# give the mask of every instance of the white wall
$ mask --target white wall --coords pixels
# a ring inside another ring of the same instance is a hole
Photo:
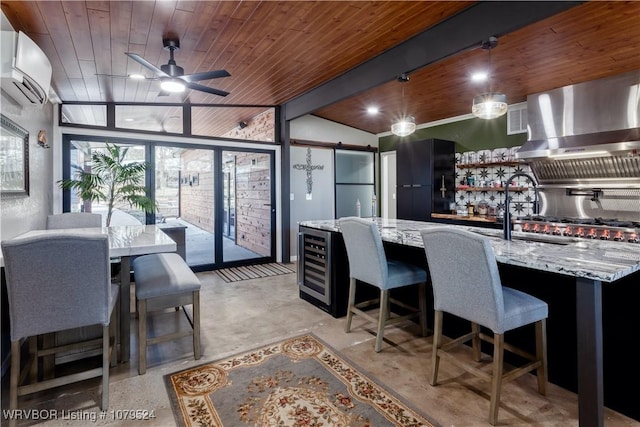
[[[396,194],[397,190],[396,179],[396,151],[391,151],[389,152],[380,153],[381,185],[380,184],[382,200],[381,203],[381,212],[383,217],[395,219],[397,216],[397,209]]]
[[[294,164],[305,163],[306,147],[292,147],[291,154],[290,187],[294,199],[290,201],[290,252],[293,260],[297,255],[297,242],[298,222],[308,220],[334,219],[334,204],[335,196],[333,154],[333,149],[312,148],[312,164],[326,164],[323,171],[313,171],[313,196],[311,201],[306,199],[305,183],[306,175],[304,171],[293,169]],[[314,116],[309,115],[290,121],[290,139],[295,140],[334,143],[342,142],[344,144],[378,147],[378,137],[374,134],[369,133]]]
[[[312,191],[310,196],[307,192],[307,175],[305,170],[294,169],[294,165],[306,165],[308,147],[292,147],[290,153],[291,170],[290,201],[290,217],[292,228],[290,239],[291,256],[297,256],[297,239],[298,223],[305,220],[318,219],[329,219],[334,217],[334,158],[332,149],[322,148],[311,148],[311,159],[312,165],[322,166],[322,169],[316,169],[312,171]]]
[[[366,132],[311,115],[307,115],[291,121],[290,126],[290,138],[293,140],[307,140],[311,141],[335,143],[340,142],[347,144],[378,147],[378,139],[377,135]]]
[[[22,107],[2,91],[0,98],[0,112],[5,116],[29,132],[29,197],[2,197],[0,209],[0,240],[11,238],[29,230],[45,228],[47,215],[52,211],[52,168],[53,150],[41,148],[36,141],[39,130],[45,130],[49,145],[52,145],[53,133],[52,129],[53,113],[53,105],[48,103],[40,109],[33,107]]]

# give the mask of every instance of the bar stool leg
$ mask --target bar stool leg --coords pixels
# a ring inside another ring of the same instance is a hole
[[[350,332],[353,315],[352,308],[355,304],[356,283],[356,279],[352,278],[350,279],[349,292],[347,312],[347,318],[345,328],[345,332]]]
[[[193,291],[193,335],[194,357],[197,361],[201,356],[200,327],[200,304],[199,291]]]
[[[381,290],[380,305],[380,309],[377,335],[375,349],[376,352],[380,352],[383,340],[384,329],[385,327],[386,321],[389,315],[389,290]]]
[[[426,300],[426,283],[419,283],[419,318],[421,330],[421,334],[423,337],[427,336],[427,310],[426,305],[427,307]]]
[[[146,300],[140,298],[137,305],[138,317],[138,347],[139,353],[138,357],[139,361],[138,368],[139,375],[146,374],[146,358],[147,336],[147,319]]]
[[[104,412],[108,409],[109,401],[109,381],[110,355],[110,339],[111,341],[110,332],[110,326],[103,326],[102,329],[103,338],[102,369],[102,385],[101,408]]]
[[[10,399],[9,408],[12,410],[18,410],[18,391],[20,371],[20,340],[12,341],[11,345],[10,390]],[[17,426],[17,420],[14,416],[9,422],[9,426],[13,427]]]
[[[431,380],[430,384],[433,386],[437,385],[437,376],[438,374],[440,357],[438,353],[441,346],[443,313],[442,311],[435,311],[434,322],[433,346],[432,355],[432,371]]]

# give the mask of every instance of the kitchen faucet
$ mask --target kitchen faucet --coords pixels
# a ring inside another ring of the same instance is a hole
[[[533,213],[535,215],[539,213],[538,189],[536,180],[530,175],[526,173],[522,172],[517,172],[507,179],[505,187],[505,199],[504,208],[505,210],[503,218],[503,236],[505,240],[511,240],[511,217],[509,205],[510,205],[509,194],[509,187],[512,180],[517,177],[520,176],[528,178],[533,184],[534,188],[534,192]]]

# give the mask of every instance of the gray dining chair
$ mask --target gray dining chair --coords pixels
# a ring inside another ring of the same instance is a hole
[[[81,212],[67,212],[65,213],[48,215],[46,229],[64,229],[81,228],[102,227],[102,215],[98,214]]]
[[[489,239],[469,231],[443,227],[421,230],[433,290],[435,315],[432,360],[431,385],[437,385],[439,362],[443,358],[491,383],[489,423],[493,425],[497,423],[502,383],[512,380],[537,369],[538,392],[546,395],[547,369],[546,342],[546,319],[548,315],[548,306],[544,301],[525,293],[502,285],[495,256]],[[446,352],[452,348],[469,341],[472,340],[472,351],[475,361],[481,361],[480,340],[493,343],[493,366],[490,374],[462,360],[457,356]],[[506,343],[504,339],[505,332],[530,324],[535,324],[536,354],[531,354]],[[442,326],[444,312],[471,322],[472,332],[443,344]],[[505,372],[503,366],[504,349],[529,360],[524,365]],[[481,326],[492,331],[493,337],[485,335],[481,330]]]
[[[349,268],[350,283],[345,332],[350,332],[353,314],[359,315],[371,322],[378,324],[375,348],[376,353],[381,350],[385,327],[413,318],[419,317],[422,336],[426,336],[426,314],[425,283],[427,279],[427,273],[423,268],[404,262],[396,260],[388,260],[385,254],[380,234],[376,222],[356,217],[346,217],[339,219],[339,224],[347,252]],[[389,296],[389,290],[419,284],[418,308],[410,306]],[[380,289],[380,297],[355,304],[357,280],[376,287]],[[408,314],[396,315],[391,311],[391,304],[407,310]],[[379,303],[379,311],[377,320],[366,311]]]
[[[95,377],[102,376],[101,409],[108,409],[109,369],[112,346],[110,330],[115,336],[117,315],[118,285],[111,285],[108,235],[84,235],[54,232],[33,237],[17,238],[1,241],[1,247],[4,258],[9,309],[11,346],[10,409],[18,409],[18,396]],[[39,358],[91,346],[96,347],[102,351],[102,363],[100,367],[37,382]],[[36,336],[99,324],[102,328],[102,338],[41,349]],[[21,372],[21,344],[24,339],[29,340],[29,362]],[[31,373],[29,382],[23,385],[27,372]]]

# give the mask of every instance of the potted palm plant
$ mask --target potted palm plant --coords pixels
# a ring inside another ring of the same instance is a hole
[[[89,172],[77,166],[73,178],[59,181],[59,185],[63,189],[76,190],[83,201],[102,201],[107,203],[106,227],[110,225],[113,210],[118,204],[127,203],[132,207],[140,209],[147,213],[155,212],[157,208],[156,202],[147,196],[144,184],[145,172],[149,164],[144,162],[132,162],[124,161],[129,148],[107,143],[105,150],[94,151],[91,156],[92,164]]]

